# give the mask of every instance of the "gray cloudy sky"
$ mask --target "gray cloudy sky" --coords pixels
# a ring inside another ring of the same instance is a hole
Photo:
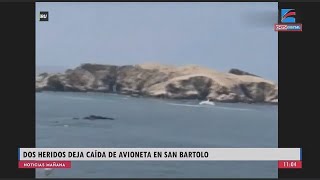
[[[278,77],[278,35],[273,29],[273,25],[277,23],[278,3],[243,3],[136,3],[113,3],[109,2],[101,3],[38,3],[36,5],[37,15],[42,11],[49,11],[49,22],[40,22],[37,16],[36,27],[36,61],[38,69],[56,71],[66,68],[72,68],[82,63],[96,63],[122,65],[152,62],[177,65],[196,64],[225,72],[231,68],[239,68],[276,81]]]

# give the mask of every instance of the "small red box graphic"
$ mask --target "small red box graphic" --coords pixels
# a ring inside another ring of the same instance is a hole
[[[302,24],[295,23],[293,24],[275,24],[274,26],[274,30],[279,32],[283,31],[290,32],[302,32]]]
[[[281,169],[298,169],[302,168],[302,161],[278,161],[278,168]]]
[[[18,163],[18,167],[21,168],[35,169],[36,168],[71,168],[71,161],[19,161]]]

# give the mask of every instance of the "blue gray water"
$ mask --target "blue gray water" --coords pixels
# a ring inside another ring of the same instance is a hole
[[[146,98],[137,98],[120,95],[97,93],[42,92],[36,94],[36,147],[70,147],[74,148],[81,147],[123,148],[138,147],[166,148],[175,147],[209,148],[250,147],[277,147],[278,141],[278,107],[270,105],[259,105],[218,103],[214,106],[198,106],[199,101],[165,100]],[[72,169],[57,169],[47,177],[58,178],[140,178],[148,177],[171,178],[191,177],[197,178],[277,178],[277,162],[221,162],[213,161],[191,162],[184,161],[176,162],[172,161],[118,162],[104,161],[106,162],[72,162]],[[115,121],[97,121],[73,120],[72,117],[84,117],[92,114],[113,117]],[[41,178],[45,177],[43,170],[37,170],[36,177]]]

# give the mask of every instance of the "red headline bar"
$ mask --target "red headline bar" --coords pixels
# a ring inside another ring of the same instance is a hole
[[[18,163],[18,167],[21,168],[29,168],[33,169],[38,168],[71,168],[71,161],[19,161]]]

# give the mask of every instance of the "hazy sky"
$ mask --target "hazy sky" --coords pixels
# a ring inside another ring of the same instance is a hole
[[[36,5],[37,16],[36,27],[36,62],[38,68],[72,68],[83,63],[96,63],[122,65],[152,62],[177,65],[195,64],[226,72],[231,68],[239,68],[276,81],[278,77],[278,35],[273,29],[273,25],[277,23],[278,3],[243,3],[150,3],[113,3],[109,2],[101,3],[38,3]],[[49,22],[39,22],[39,11],[49,11]]]

